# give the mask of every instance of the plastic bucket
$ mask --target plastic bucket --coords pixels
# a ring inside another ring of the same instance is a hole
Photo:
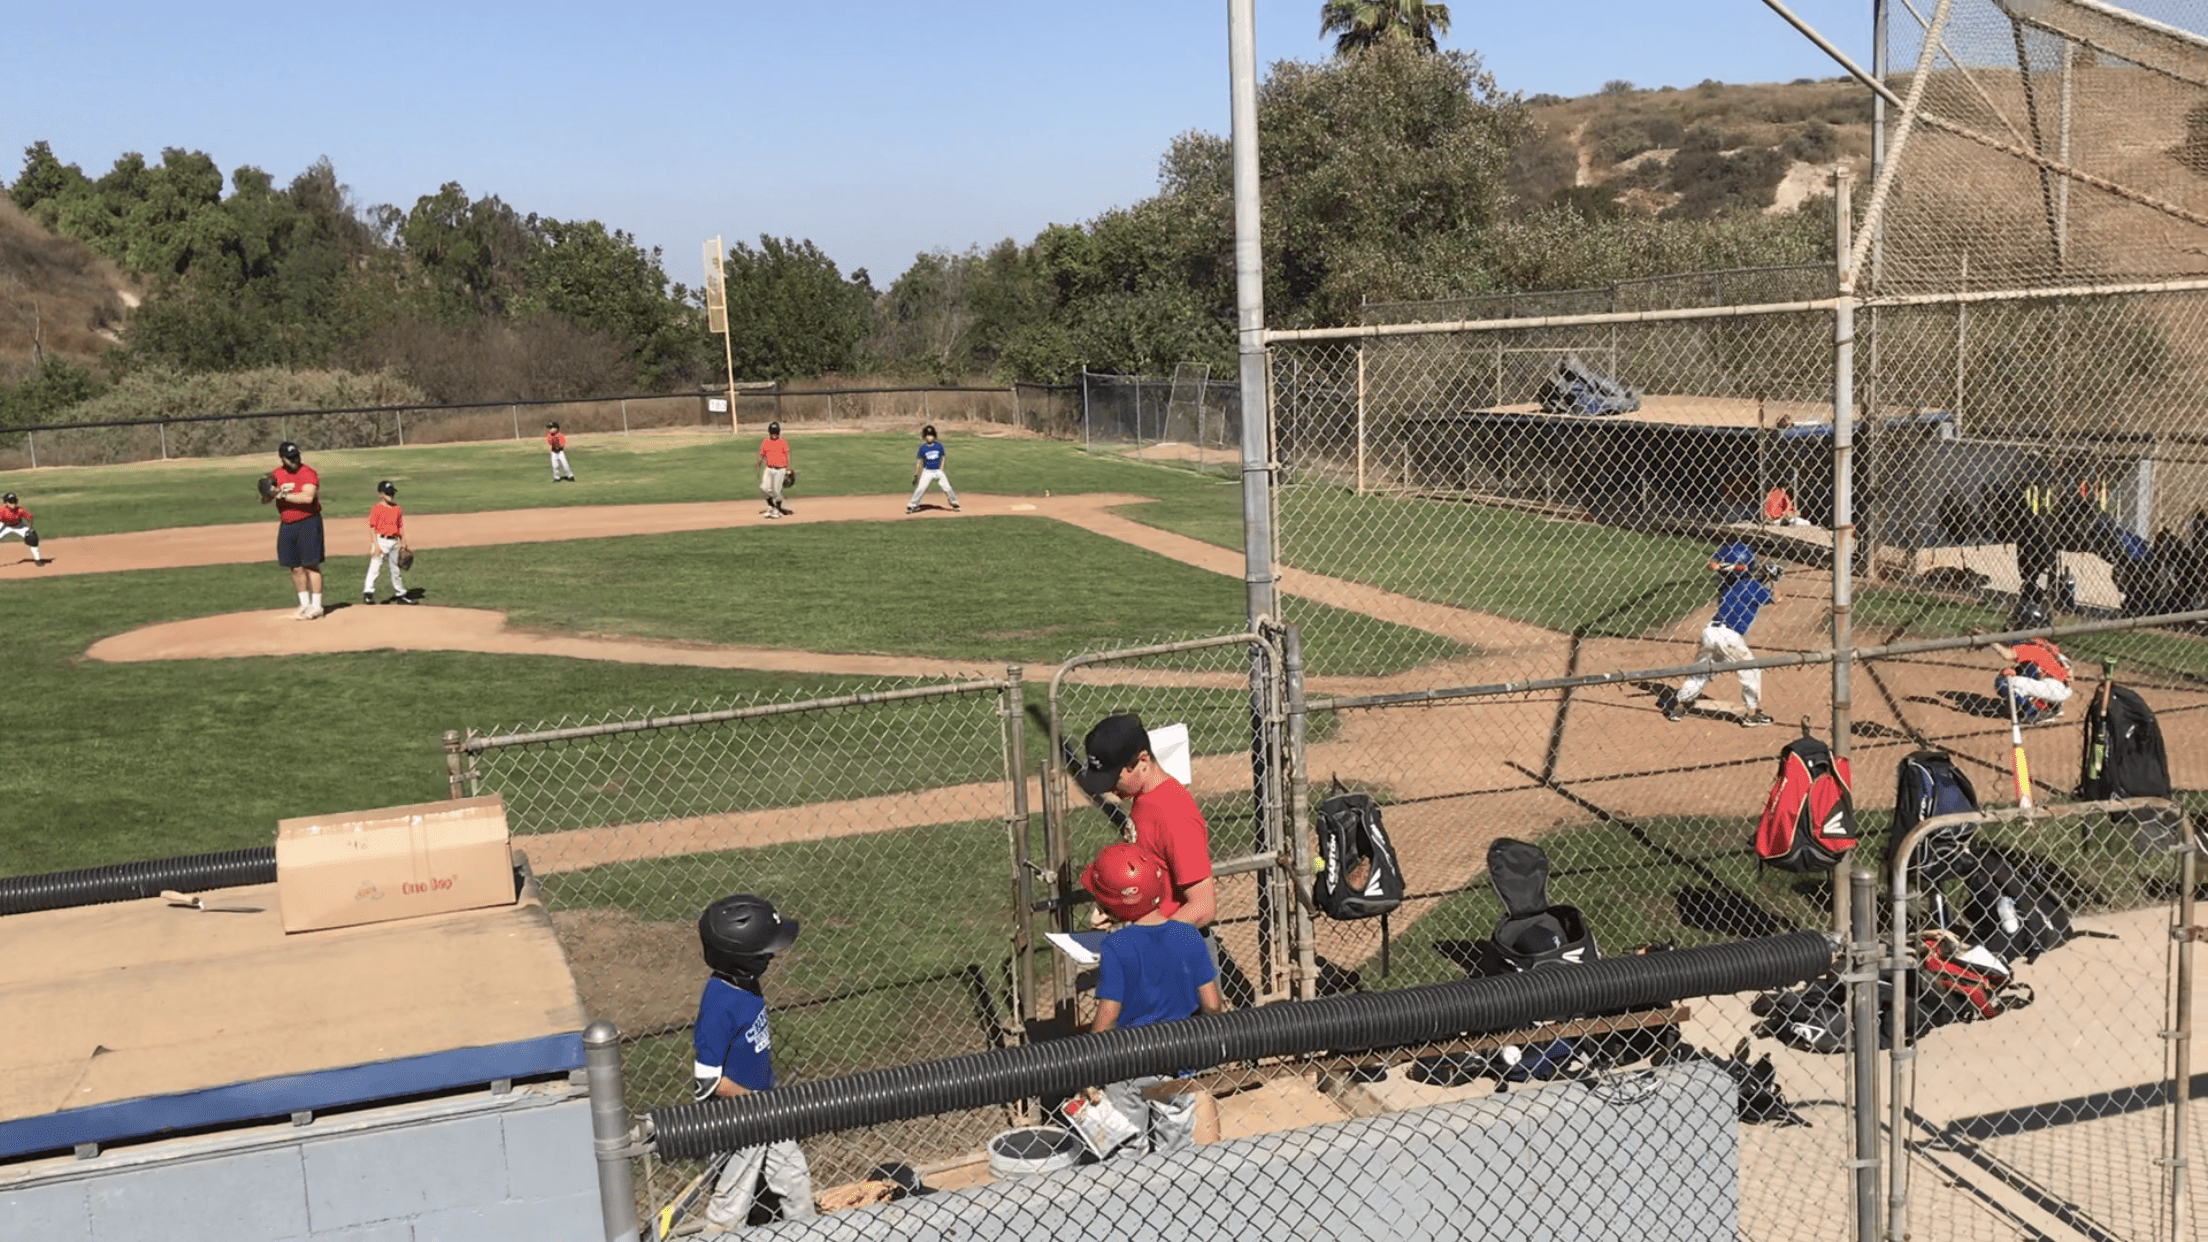
[[[987,1144],[989,1168],[993,1179],[999,1180],[1037,1175],[1072,1168],[1077,1164],[1084,1149],[1081,1139],[1070,1131],[1054,1126],[1036,1126],[1011,1129],[997,1134]]]

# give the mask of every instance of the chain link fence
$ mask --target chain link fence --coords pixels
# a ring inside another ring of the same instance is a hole
[[[1029,792],[1013,780],[1024,744],[1017,667],[998,677],[943,684],[869,683],[793,699],[701,703],[631,716],[549,722],[524,730],[447,736],[454,795],[498,794],[540,886],[588,1015],[613,1021],[624,1037],[624,1072],[640,1099],[687,1099],[692,1075],[691,1030],[707,975],[695,921],[709,903],[732,892],[759,892],[800,923],[802,936],[765,979],[774,1014],[772,1054],[778,1082],[800,1082],[1020,1041],[1025,985],[1014,975],[1021,919],[1012,880],[1013,826],[1025,824]],[[920,1162],[965,1154],[1005,1124],[1002,1109],[837,1136],[816,1145],[813,1158],[825,1178],[856,1177],[889,1157]],[[675,1165],[646,1180],[647,1192],[664,1197],[697,1169]]]
[[[1091,451],[1121,453],[1138,459],[1182,462],[1200,470],[1225,472],[1239,469],[1242,424],[1240,387],[1233,381],[1209,379],[1206,365],[1183,363],[1172,378],[1152,378],[1081,371],[1078,385],[1081,443]]]

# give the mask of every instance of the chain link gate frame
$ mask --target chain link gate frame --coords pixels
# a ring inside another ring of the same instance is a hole
[[[778,1082],[792,1082],[1023,1041],[1019,890],[1003,878],[1029,817],[1020,665],[1000,675],[935,685],[885,684],[855,693],[724,704],[512,731],[446,734],[447,778],[454,798],[499,793],[573,970],[589,1016],[617,1025],[626,1080],[646,1099],[687,1098],[691,1076],[689,1030],[705,975],[693,920],[708,902],[732,891],[759,891],[802,924],[802,938],[766,977]],[[823,1138],[808,1153],[824,1185],[853,1178],[884,1162],[960,1158],[1008,1120],[993,1108]],[[646,1158],[638,1211],[653,1211],[700,1170],[688,1163],[656,1166]]]

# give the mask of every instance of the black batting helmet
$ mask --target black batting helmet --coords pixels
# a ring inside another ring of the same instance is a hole
[[[779,434],[781,429],[778,421],[771,421],[767,426],[767,432],[771,435]]]
[[[735,894],[715,901],[701,914],[698,924],[701,943],[707,963],[717,969],[728,969],[724,962],[742,969],[746,959],[766,958],[788,949],[797,937],[800,928],[797,920],[780,918],[770,900],[751,894]]]

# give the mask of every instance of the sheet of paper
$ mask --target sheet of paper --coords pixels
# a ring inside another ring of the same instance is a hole
[[[1060,952],[1079,965],[1086,966],[1096,965],[1100,960],[1099,955],[1089,947],[1080,942],[1073,934],[1050,932],[1045,934],[1046,940]]]
[[[1192,784],[1192,774],[1189,731],[1186,723],[1172,723],[1149,730],[1152,754],[1161,767],[1177,781],[1186,786]]]

